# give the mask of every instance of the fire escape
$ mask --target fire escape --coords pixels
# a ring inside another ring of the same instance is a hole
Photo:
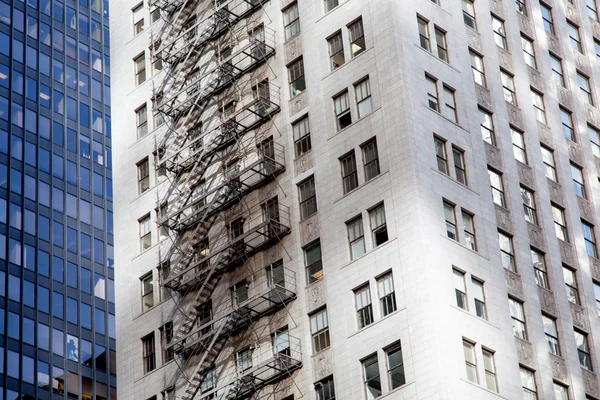
[[[170,385],[178,399],[244,399],[255,395],[267,386],[288,377],[301,366],[300,341],[284,331],[265,336],[253,328],[259,320],[285,308],[288,303],[296,298],[295,275],[280,262],[273,263],[263,276],[251,270],[243,284],[228,296],[215,293],[223,278],[246,266],[252,256],[279,243],[290,231],[289,210],[274,197],[259,200],[259,188],[275,180],[285,169],[284,148],[273,140],[273,116],[280,111],[278,87],[268,80],[268,61],[275,55],[274,32],[261,25],[264,0],[155,0],[152,5],[160,9],[163,24],[153,46],[153,60],[162,62],[163,70],[154,83],[154,107],[165,121],[165,129],[157,130],[155,155],[157,172],[166,180],[157,192],[157,209],[159,230],[170,237],[160,245],[161,285],[170,292],[174,303],[172,315],[173,329],[163,340],[162,347],[173,354],[179,367]],[[245,335],[250,332],[255,336],[257,345],[228,357],[222,353],[236,335]]]

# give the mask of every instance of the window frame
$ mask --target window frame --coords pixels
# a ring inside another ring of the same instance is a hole
[[[301,220],[305,220],[318,212],[318,208],[316,192],[316,183],[313,174],[311,176],[302,181],[297,184],[299,196],[299,200],[300,214]],[[305,185],[313,186],[311,188]]]
[[[557,319],[543,313],[542,314],[542,319],[544,330],[544,332],[547,348],[550,353],[559,357],[561,356],[560,343],[558,335],[558,331],[556,321]]]
[[[134,65],[135,85],[137,87],[146,82],[147,78],[146,73],[146,62],[145,51],[133,58]]]
[[[358,18],[358,19],[351,23],[347,25],[348,33],[350,42],[350,46],[351,58],[354,58],[362,53],[366,50],[366,44],[364,30],[364,26],[362,18]]]
[[[376,278],[378,290],[378,296],[380,301],[381,313],[382,317],[386,317],[387,315],[391,314],[397,310],[397,304],[395,294],[395,286],[392,271],[389,271]]]
[[[309,315],[311,331],[312,344],[313,354],[316,354],[330,347],[331,343],[330,341],[328,312],[326,307],[320,309],[315,311]],[[323,325],[320,329],[318,320],[313,325],[313,319],[320,317],[318,316],[323,316],[321,321]],[[316,343],[321,341],[322,339],[323,343]],[[317,330],[313,330],[314,327]]]
[[[141,338],[142,344],[143,370],[143,374],[147,374],[157,368],[156,361],[156,348],[155,335],[154,331],[149,334]]]
[[[569,243],[569,235],[568,230],[565,213],[565,209],[553,203],[551,203],[555,231],[557,238],[566,242]],[[561,217],[559,221],[557,221],[557,217]]]
[[[362,214],[359,215],[346,222],[347,231],[350,254],[350,259],[355,260],[363,256],[366,252],[366,243],[364,234],[364,230]],[[362,245],[362,252],[354,253],[355,245]]]
[[[141,291],[141,308],[143,313],[151,309],[155,306],[154,301],[154,283],[153,272],[152,271],[140,277]]]
[[[493,14],[491,14],[492,23],[492,27],[494,40],[497,46],[507,51],[508,51],[508,45],[506,35],[505,25],[505,21],[498,17]]]
[[[345,195],[353,191],[359,187],[358,173],[355,153],[353,149],[351,152],[339,158],[342,181],[343,194]]]
[[[381,174],[381,167],[380,169],[378,150],[376,138],[373,138],[360,145],[363,159],[364,181],[365,183],[373,179]]]
[[[356,311],[358,328],[359,330],[364,328],[370,325],[375,322],[374,316],[371,295],[369,283],[367,283],[354,290],[355,307]]]
[[[526,318],[524,308],[524,303],[521,301],[509,296],[509,306],[514,336],[523,340],[528,341],[528,334],[526,324]],[[513,315],[513,308],[516,313],[516,315]]]
[[[287,65],[288,77],[288,83],[290,90],[290,97],[293,98],[303,93],[306,89],[306,82],[304,65],[302,56]]]
[[[284,27],[284,37],[285,41],[286,41],[300,34],[301,30],[299,14],[298,3],[299,2],[295,1],[289,5],[282,10],[282,16]],[[293,20],[289,17],[289,11],[292,11],[292,16]],[[292,31],[294,33],[288,33]]]
[[[449,239],[454,240],[458,242],[459,240],[457,225],[456,213],[455,209],[456,205],[446,200],[443,200],[444,216],[446,227],[446,235]],[[448,220],[449,217],[452,217],[452,219]]]

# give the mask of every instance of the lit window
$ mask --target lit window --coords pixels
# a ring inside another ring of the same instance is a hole
[[[350,247],[351,259],[352,260],[356,259],[364,255],[365,251],[365,245],[364,234],[363,229],[362,216],[360,216],[351,221],[347,222],[348,238]]]
[[[301,58],[288,66],[288,80],[290,87],[290,92],[292,98],[302,93],[306,89],[306,85],[304,71],[303,59]]]
[[[363,158],[363,167],[365,175],[365,182],[369,181],[380,174],[380,170],[378,154],[376,139],[372,139],[366,143],[361,146]]]
[[[561,355],[557,329],[556,324],[556,319],[552,318],[542,314],[542,319],[543,323],[545,336],[547,347],[549,352],[557,356]]]
[[[468,342],[470,341],[463,340],[463,351],[466,365],[467,379],[472,382],[477,384],[479,383],[477,371],[477,365],[474,346],[474,343]]]
[[[447,237],[454,240],[458,241],[458,237],[457,232],[456,225],[455,206],[445,201],[443,203]]]
[[[574,330],[575,340],[576,342],[579,361],[581,367],[590,371],[593,371],[588,342],[588,337],[586,333]]]
[[[330,345],[329,327],[328,322],[327,309],[322,310],[317,312],[310,316],[311,332],[313,348],[313,353],[317,353],[329,347]]]
[[[543,253],[536,251],[538,250],[531,249],[532,264],[533,266],[535,276],[536,284],[544,288],[549,289],[549,285],[546,267],[545,262],[545,257]]]
[[[499,245],[501,252],[502,263],[503,267],[512,271],[516,271],[514,251],[512,237],[509,236],[499,231],[498,230]]]
[[[467,310],[468,309],[468,305],[466,292],[465,277],[464,273],[453,268],[454,283],[457,306],[462,309]]]
[[[377,279],[378,291],[380,301],[382,316],[386,316],[393,312],[397,309],[395,294],[395,291],[392,272],[391,272]]]
[[[374,321],[372,305],[371,300],[370,289],[367,283],[367,285],[359,289],[354,292],[358,324],[359,330],[369,325]]]
[[[526,64],[532,68],[536,69],[537,67],[535,56],[535,53],[533,41],[521,35],[521,40],[524,58]]]
[[[343,93],[333,98],[336,118],[337,130],[341,130],[351,125],[352,121],[351,113],[350,109],[350,105],[347,91],[344,91]]]
[[[525,317],[523,307],[523,303],[514,299],[509,297],[509,305],[511,318],[512,322],[513,332],[515,336],[523,340],[527,340],[527,334],[525,322]]]
[[[470,56],[472,73],[474,82],[486,88],[485,69],[484,64],[482,56],[470,50],[469,52]]]
[[[358,19],[358,20],[348,26],[350,42],[351,56],[353,58],[363,52],[366,48],[363,24],[362,19]]]
[[[284,24],[285,40],[287,40],[299,34],[300,32],[300,26],[298,6],[297,2],[295,2],[283,10],[283,20]]]
[[[332,71],[342,66],[345,62],[344,50],[343,45],[343,41],[341,32],[338,32],[333,36],[328,39],[328,43],[330,62],[330,67]]]
[[[497,45],[498,46],[506,50],[507,50],[507,42],[505,30],[504,25],[504,21],[501,20],[493,15],[492,16],[492,27],[494,34],[494,40]]]
[[[153,283],[153,277],[152,273],[150,273],[140,279],[141,280],[142,312],[144,312],[150,309],[154,306]]]
[[[578,288],[576,277],[576,272],[573,270],[563,265],[563,275],[565,283],[565,287],[568,300],[572,303],[579,305],[580,303]]]
[[[388,241],[388,236],[386,220],[384,205],[382,204],[373,209],[369,210],[369,216],[372,233],[373,246],[376,247]]]
[[[358,113],[358,118],[361,118],[373,111],[372,99],[370,89],[370,82],[368,77],[354,86],[356,98]]]
[[[555,231],[557,238],[566,242],[569,242],[567,226],[566,225],[566,220],[564,210],[558,206],[552,204],[552,215],[553,215]]]

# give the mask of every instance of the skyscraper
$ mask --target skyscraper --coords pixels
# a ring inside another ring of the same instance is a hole
[[[109,17],[108,2],[99,0],[1,0],[0,6],[0,340],[0,398],[19,399],[82,398],[116,399],[115,315],[113,269],[112,176],[110,116]]]
[[[600,262],[597,251],[600,151],[599,70],[600,26],[595,0],[270,0],[154,0],[149,4],[126,0],[110,22],[115,36],[123,39],[113,45],[116,151],[116,235],[120,392],[126,399],[372,399],[384,395],[391,399],[600,399]]]

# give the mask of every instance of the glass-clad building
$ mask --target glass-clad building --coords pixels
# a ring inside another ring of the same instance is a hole
[[[109,11],[107,0],[0,0],[0,399],[116,399],[115,317],[113,267],[112,176],[110,110]]]

